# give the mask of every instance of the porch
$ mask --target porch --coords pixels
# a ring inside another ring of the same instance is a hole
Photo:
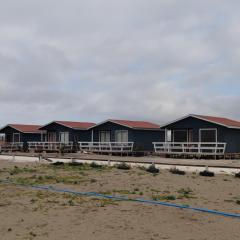
[[[153,142],[154,148],[155,153],[160,154],[184,155],[203,156],[220,156],[225,154],[226,147],[226,143],[218,142]]]
[[[84,151],[96,153],[129,153],[133,151],[133,147],[134,143],[132,142],[79,142],[79,147],[80,151]]]

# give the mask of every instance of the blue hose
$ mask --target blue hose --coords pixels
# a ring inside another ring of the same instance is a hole
[[[92,196],[100,198],[110,199],[120,201],[130,201],[143,203],[155,205],[159,205],[177,208],[182,209],[187,209],[195,211],[208,213],[212,214],[219,215],[226,217],[230,217],[239,218],[240,220],[240,214],[224,212],[219,211],[211,210],[204,208],[193,207],[186,205],[181,205],[172,203],[156,201],[151,200],[147,200],[140,198],[130,198],[122,196],[114,196],[96,193],[97,192],[80,192],[67,189],[61,189],[50,186],[33,185],[19,184],[9,180],[0,180],[1,183],[12,184],[23,187],[28,187],[33,189],[44,190],[61,193],[65,193],[83,196],[88,196],[92,197]]]

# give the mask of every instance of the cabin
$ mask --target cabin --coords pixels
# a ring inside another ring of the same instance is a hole
[[[115,120],[111,119],[100,123],[90,128],[92,136],[92,142],[79,142],[80,150],[90,151],[94,152],[119,153],[146,152],[153,152],[153,147],[152,142],[157,141],[165,141],[165,131],[160,129],[160,125],[152,123],[143,121]]]
[[[41,127],[40,130],[45,132],[42,137],[41,141],[29,143],[30,148],[35,150],[58,151],[63,148],[68,151],[77,150],[79,140],[80,141],[91,141],[91,131],[87,130],[91,127],[95,126],[95,123],[87,122],[82,122],[62,121],[53,121]]]
[[[10,151],[16,150],[20,150],[27,149],[27,144],[28,142],[41,141],[42,135],[41,131],[38,129],[42,126],[38,125],[34,125],[16,124],[9,124],[0,129],[0,134],[5,136],[1,138],[5,140],[3,141],[2,139],[1,144],[1,150],[12,150]]]
[[[166,134],[166,142],[153,142],[154,146],[155,152],[160,153],[181,155],[202,156],[216,156],[220,155],[222,156],[227,153],[240,153],[240,122],[232,119],[221,117],[209,116],[201,115],[191,114],[178,119],[173,121],[162,126],[162,129],[164,129]]]

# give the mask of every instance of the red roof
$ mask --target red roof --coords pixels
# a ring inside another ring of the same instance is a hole
[[[138,121],[122,120],[109,120],[109,121],[125,126],[130,128],[143,129],[158,129],[161,127],[157,124],[152,123],[150,122],[142,121]]]
[[[215,123],[226,126],[232,128],[240,128],[240,122],[238,121],[227,118],[211,116],[197,115],[191,115],[193,116]]]
[[[56,123],[70,128],[77,129],[87,129],[96,125],[95,123],[87,122],[80,122],[64,121],[53,121]]]
[[[39,133],[42,132],[38,129],[42,126],[38,125],[33,125],[17,124],[10,124],[5,127],[10,127],[15,129],[23,133]]]

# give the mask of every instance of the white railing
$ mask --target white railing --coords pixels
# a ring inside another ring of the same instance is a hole
[[[66,148],[71,149],[73,148],[73,142],[66,143],[58,142],[28,142],[28,149],[31,150],[52,150],[50,151],[58,150],[62,148]]]
[[[23,147],[24,143],[22,142],[6,142],[2,144],[1,143],[0,150],[1,151],[8,151],[17,150],[21,150]]]
[[[154,147],[154,151],[157,153],[170,154],[177,154],[181,155],[181,154],[202,155],[222,155],[225,153],[226,147],[226,143],[214,142],[153,142]]]
[[[98,152],[121,152],[132,152],[134,143],[132,142],[79,142],[79,147],[81,151]]]

